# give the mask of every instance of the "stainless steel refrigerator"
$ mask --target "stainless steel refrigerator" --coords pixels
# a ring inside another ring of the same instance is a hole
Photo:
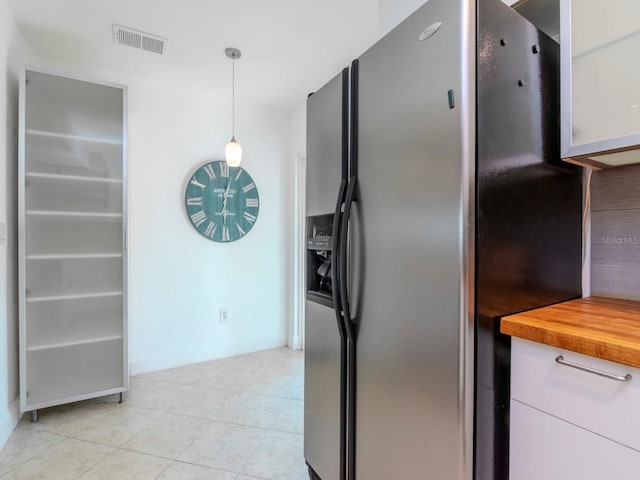
[[[456,479],[497,480],[508,479],[509,338],[499,334],[499,318],[505,315],[581,296],[582,225],[581,171],[559,160],[559,46],[499,0],[430,0],[308,99],[307,134],[307,281],[305,363],[305,455],[311,478],[326,480]]]

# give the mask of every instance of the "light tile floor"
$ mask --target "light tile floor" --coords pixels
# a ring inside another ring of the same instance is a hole
[[[308,480],[303,454],[303,354],[285,348],[281,348],[132,377],[125,403],[119,405],[117,395],[40,410],[38,423],[30,424],[30,415],[25,415],[0,453],[0,479],[65,480],[69,479],[94,480],[188,480]]]

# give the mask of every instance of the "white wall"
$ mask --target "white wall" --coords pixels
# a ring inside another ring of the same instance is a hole
[[[418,8],[429,0],[379,0],[379,31],[382,37],[400,23]]]
[[[0,0],[0,224],[6,225],[8,234],[7,241],[0,240],[0,448],[4,443],[18,420],[18,334],[17,301],[17,144],[18,102],[18,82],[21,59],[24,54],[24,43],[5,0]]]
[[[230,92],[219,93],[195,91],[187,86],[137,80],[103,72],[88,72],[38,59],[36,67],[129,85],[129,316],[130,332],[129,351],[131,370],[133,374],[287,345],[289,287],[288,276],[290,193],[287,170],[289,165],[288,115],[284,112],[236,103],[236,135],[244,150],[242,165],[254,179],[260,194],[260,213],[255,226],[244,238],[229,244],[214,243],[201,236],[193,229],[184,211],[184,188],[193,171],[205,162],[224,158],[224,147],[231,135]],[[222,306],[230,309],[230,321],[219,324],[219,310]]]
[[[244,149],[243,167],[250,173],[258,187],[261,206],[258,221],[247,236],[232,244],[216,244],[195,233],[184,212],[183,200],[186,183],[193,171],[204,162],[223,158],[223,149],[230,136],[229,98],[217,99],[184,89],[168,89],[162,85],[134,85],[130,89],[131,170],[130,185],[130,282],[131,364],[133,373],[286,345],[288,286],[287,258],[288,250],[289,186],[286,181],[288,153],[287,134],[288,125],[286,113],[239,106],[237,136]],[[230,320],[223,325],[218,322],[220,307],[230,308]]]

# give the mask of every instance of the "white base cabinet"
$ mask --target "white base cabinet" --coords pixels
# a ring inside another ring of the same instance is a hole
[[[590,480],[612,479],[621,480],[638,480],[640,474],[640,370],[513,337],[512,345],[510,448],[510,480],[565,480],[569,479]],[[624,382],[556,363],[558,356],[569,362],[624,378],[628,374],[632,377]]]
[[[638,480],[640,476],[640,453],[634,450],[516,401],[511,400],[510,480]]]

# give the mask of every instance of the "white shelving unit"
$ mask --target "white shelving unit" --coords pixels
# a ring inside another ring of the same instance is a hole
[[[21,410],[35,412],[40,408],[126,391],[128,387],[127,317],[127,253],[126,249],[127,201],[127,146],[126,87],[94,83],[33,71],[23,73],[20,100],[20,155],[19,170],[20,354]]]

